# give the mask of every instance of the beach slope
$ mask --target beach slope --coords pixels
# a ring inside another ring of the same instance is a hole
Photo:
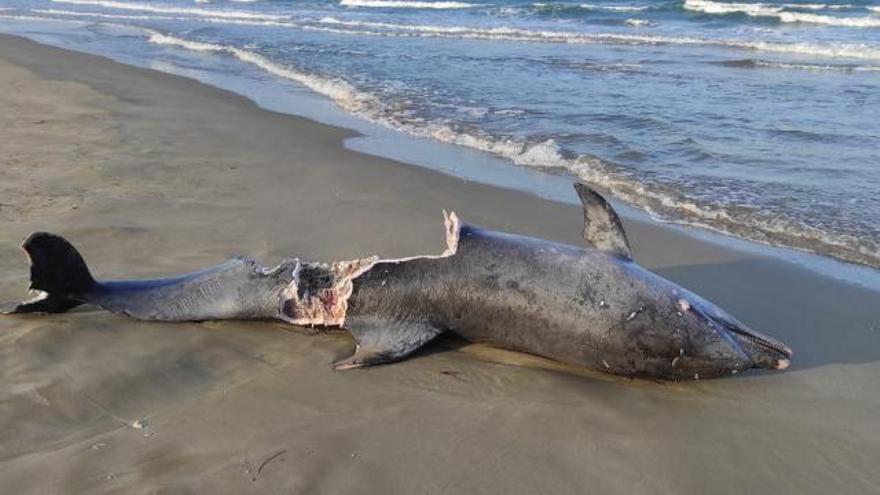
[[[705,243],[662,226],[626,220],[637,261],[716,302],[750,326],[786,341],[796,351],[791,371],[677,384],[620,379],[563,367],[532,357],[443,339],[403,363],[347,372],[333,372],[330,363],[350,354],[353,343],[344,332],[308,336],[306,330],[266,322],[145,323],[88,309],[49,317],[0,317],[0,491],[7,493],[487,493],[868,493],[880,486],[880,428],[880,314],[878,293],[824,277],[787,263]],[[17,246],[29,232],[41,229],[65,235],[80,248],[99,278],[162,276],[214,264],[239,253],[272,264],[290,254],[313,261],[381,254],[388,257],[438,253],[444,249],[441,208],[453,209],[470,223],[578,244],[582,213],[576,207],[463,180],[344,149],[343,142],[352,132],[260,109],[247,99],[185,79],[2,35],[0,48],[0,301],[21,299],[27,285],[27,262]]]

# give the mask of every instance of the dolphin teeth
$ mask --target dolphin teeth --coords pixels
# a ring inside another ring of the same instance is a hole
[[[777,352],[790,357],[792,354],[792,350],[786,345],[772,339],[748,330],[731,327],[727,326],[728,329],[757,345]]]

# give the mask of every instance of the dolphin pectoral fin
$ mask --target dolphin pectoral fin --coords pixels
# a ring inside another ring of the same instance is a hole
[[[600,195],[581,182],[575,182],[574,187],[581,200],[584,214],[584,223],[583,236],[586,243],[598,249],[628,260],[632,259],[631,251],[628,240],[619,217],[609,203]]]
[[[362,350],[358,348],[355,353],[350,357],[333,364],[333,368],[338,371],[340,371],[369,366],[376,364],[388,363],[393,361],[374,351]]]
[[[353,355],[332,365],[337,370],[342,370],[388,363],[401,360],[440,334],[442,330],[424,322],[408,320],[392,320],[375,317],[351,317],[343,327],[350,331],[357,343],[357,348]]]

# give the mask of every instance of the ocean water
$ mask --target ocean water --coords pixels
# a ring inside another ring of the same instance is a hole
[[[135,54],[185,70],[196,61],[199,70],[250,71],[265,84],[299,84],[327,98],[346,112],[404,133],[479,150],[521,167],[580,178],[661,220],[702,226],[750,240],[806,250],[880,268],[880,0],[737,2],[709,0],[614,0],[570,1],[458,0],[4,0],[0,5],[0,30],[51,34],[65,46],[111,54]]]

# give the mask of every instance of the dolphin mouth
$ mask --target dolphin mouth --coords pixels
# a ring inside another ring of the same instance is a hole
[[[790,366],[793,352],[789,346],[777,340],[747,328],[739,326],[721,324],[740,345],[742,349],[754,363],[756,367],[768,369],[784,370]]]
[[[690,308],[712,323],[718,331],[725,334],[751,362],[753,367],[767,369],[784,370],[790,366],[793,353],[792,349],[781,341],[760,333],[749,328],[715,306],[700,298],[692,295],[692,299],[697,303]]]

